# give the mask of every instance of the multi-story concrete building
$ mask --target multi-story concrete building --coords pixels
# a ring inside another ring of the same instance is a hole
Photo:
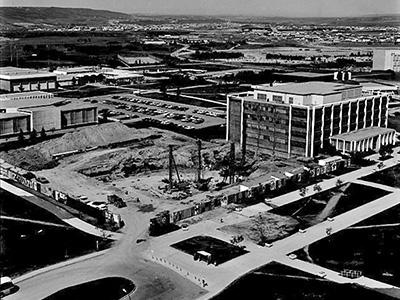
[[[0,89],[9,92],[22,92],[42,90],[49,90],[56,89],[56,75],[52,73],[44,71],[40,71],[32,69],[28,69],[12,67],[4,67],[0,69]]]
[[[274,86],[266,85],[253,86],[254,92],[237,94],[228,96],[227,115],[227,137],[229,141],[241,143],[242,147],[283,157],[300,156],[311,157],[315,156],[330,145],[336,146],[337,142],[330,139],[334,136],[340,139],[342,134],[346,134],[346,139],[351,139],[352,134],[364,128],[364,136],[368,138],[374,137],[375,144],[370,143],[370,148],[378,148],[377,139],[382,132],[376,128],[386,128],[388,117],[388,97],[384,95],[361,97],[362,90],[361,86],[336,83],[318,82],[309,82]],[[390,140],[385,139],[378,140],[383,143],[394,143],[394,130],[387,129],[390,133]],[[343,149],[337,148],[339,150],[350,152],[350,148],[346,145]],[[364,146],[363,151],[369,150]]]
[[[393,50],[385,49],[381,49],[377,50],[374,50],[373,55],[373,70],[392,70],[395,72],[400,72],[400,50],[398,49],[391,49]]]

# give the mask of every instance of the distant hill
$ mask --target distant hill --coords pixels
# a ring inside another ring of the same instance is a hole
[[[49,7],[0,7],[0,23],[11,25],[21,23],[48,24],[50,25],[63,24],[82,24],[93,25],[104,24],[113,19],[120,19],[124,20],[131,19],[133,17],[127,14],[103,10],[97,10],[81,8],[71,8]]]
[[[283,17],[271,17],[249,16],[237,16],[231,17],[232,21],[242,22],[244,21],[252,23],[265,23],[300,24],[312,24],[319,25],[323,24],[335,26],[341,25],[342,26],[400,26],[400,14],[394,14],[390,15],[373,15],[353,17],[310,17],[306,18],[302,17],[297,18]]]

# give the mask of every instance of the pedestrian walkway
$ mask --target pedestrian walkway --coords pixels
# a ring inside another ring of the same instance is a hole
[[[363,276],[356,278],[351,278],[340,276],[341,275],[337,272],[312,263],[297,259],[291,259],[287,256],[283,256],[275,260],[277,262],[288,266],[326,279],[340,284],[348,283],[353,284],[358,284],[367,288],[376,289],[399,289],[398,287],[375,280],[367,277]]]
[[[396,188],[386,185],[378,183],[367,181],[358,179],[351,182],[358,184],[363,185],[364,185],[380,189],[385,190],[389,192],[393,192],[400,189]]]
[[[167,237],[162,236],[153,240],[151,247],[155,256],[166,259],[172,263],[176,264],[193,274],[197,274],[206,280],[209,285],[205,288],[211,292],[204,297],[204,299],[209,298],[217,294],[232,282],[238,278],[255,269],[282,257],[326,237],[328,228],[333,234],[399,204],[400,204],[400,190],[397,191],[353,209],[335,217],[334,219],[324,221],[306,229],[306,232],[298,232],[278,241],[274,242],[272,246],[261,248],[254,244],[246,243],[247,248],[250,252],[216,267],[196,262],[194,262],[192,257],[168,246],[175,242],[180,241],[199,234],[206,234],[224,240],[229,240],[231,236],[215,229],[221,224],[215,223],[214,228],[211,221],[191,225],[189,231],[178,231],[168,234]]]

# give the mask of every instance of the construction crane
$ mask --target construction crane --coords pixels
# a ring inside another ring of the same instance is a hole
[[[169,145],[169,188],[172,190],[174,186],[173,176],[173,172],[174,168],[175,170],[179,184],[181,182],[179,174],[173,154],[173,146],[175,145]]]

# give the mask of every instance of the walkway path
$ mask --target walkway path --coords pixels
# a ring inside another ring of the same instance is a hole
[[[398,289],[397,287],[363,276],[356,278],[350,278],[341,276],[338,272],[298,259],[293,259],[293,260],[286,256],[282,256],[282,257],[275,260],[277,262],[299,270],[315,275],[340,284],[347,283],[355,283],[371,289]]]
[[[70,227],[65,225],[42,221],[15,217],[10,216],[0,215],[0,220],[4,220],[11,221],[28,223],[46,226],[57,227],[63,228],[70,229]]]
[[[379,189],[380,189],[391,192],[398,190],[398,188],[396,188],[382,184],[368,181],[362,180],[357,179],[357,180],[352,181],[353,183],[362,184],[360,185],[365,185]]]

